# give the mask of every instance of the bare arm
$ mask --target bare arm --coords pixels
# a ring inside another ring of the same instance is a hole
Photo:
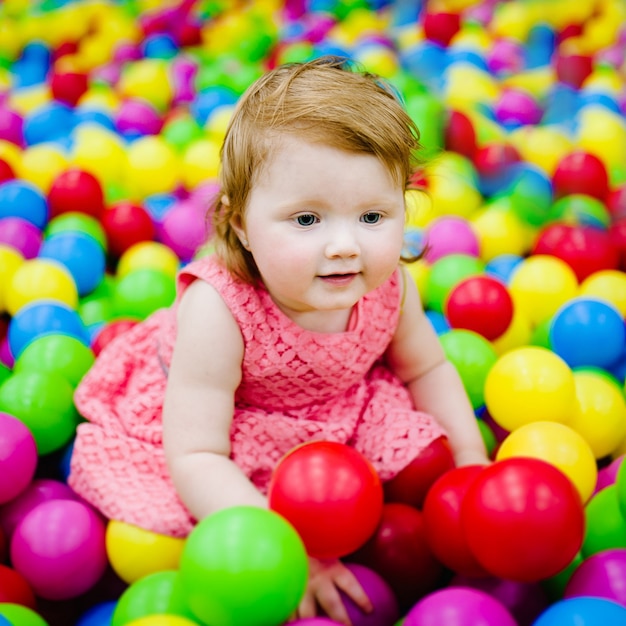
[[[180,303],[178,313],[178,331],[169,373],[163,412],[163,438],[165,452],[173,482],[181,499],[195,518],[200,519],[219,509],[237,505],[252,505],[266,507],[266,500],[229,457],[231,451],[230,430],[234,408],[234,395],[241,378],[241,364],[243,356],[243,342],[238,326],[219,294],[204,281],[198,280],[189,286]]]
[[[472,407],[456,369],[447,359],[437,336],[424,312],[415,283],[403,269],[404,275],[405,298],[398,328],[387,353],[388,364],[407,385],[417,408],[434,416],[447,433],[457,466],[488,462],[487,454]]]

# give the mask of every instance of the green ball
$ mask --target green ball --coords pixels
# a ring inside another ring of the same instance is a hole
[[[48,623],[41,616],[31,609],[23,605],[11,603],[0,603],[0,615],[8,620],[12,626],[48,626]]]
[[[581,552],[585,558],[604,550],[618,548],[626,548],[626,521],[620,507],[617,484],[607,486],[595,494],[589,501],[585,507],[586,529]]]
[[[45,238],[49,238],[53,235],[64,232],[73,231],[81,232],[92,237],[99,243],[103,250],[107,250],[107,241],[106,234],[99,220],[89,215],[78,212],[68,212],[60,215],[50,220],[45,230]]]
[[[95,360],[95,356],[92,350],[82,342],[73,336],[54,333],[40,335],[29,343],[19,355],[14,366],[14,372],[33,371],[59,373],[75,388]]]
[[[464,254],[450,254],[436,260],[431,266],[426,280],[424,300],[427,308],[444,314],[446,300],[453,287],[463,279],[468,277],[482,274],[484,269],[484,262],[476,257]]]
[[[489,456],[493,454],[496,449],[498,443],[495,435],[491,427],[482,419],[478,419],[477,421],[481,435]]]
[[[197,619],[212,626],[277,626],[284,623],[295,611],[304,593],[308,576],[308,560],[304,544],[296,531],[283,517],[272,511],[248,506],[238,506],[221,510],[201,520],[187,538],[181,557],[180,572],[186,601]]]
[[[24,371],[13,373],[0,387],[0,410],[17,417],[28,427],[34,437],[39,455],[45,455],[60,449],[68,443],[74,436],[79,417],[73,402],[74,389],[62,375],[54,372]]]
[[[152,269],[138,269],[130,272],[118,280],[115,286],[113,296],[113,307],[116,316],[140,320],[147,318],[150,314],[159,309],[169,307],[174,301],[176,295],[175,282],[175,277],[169,274]]]
[[[484,389],[487,376],[491,368],[496,362],[498,357],[491,343],[479,334],[472,331],[460,329],[453,329],[440,335],[440,340],[447,358],[456,367],[472,405],[475,410],[484,405]]]
[[[605,204],[599,200],[590,196],[583,194],[570,194],[559,199],[553,203],[549,211],[549,221],[555,221],[578,225],[590,226],[602,229],[607,229],[611,223],[611,215]]]
[[[183,596],[179,571],[166,570],[147,575],[137,580],[124,590],[117,603],[112,617],[111,626],[121,626],[145,616],[162,614],[179,616],[193,619],[193,615],[185,603]]]
[[[182,152],[194,141],[204,136],[204,132],[202,128],[190,113],[175,117],[164,125],[161,134],[169,145],[173,147],[178,152]]]

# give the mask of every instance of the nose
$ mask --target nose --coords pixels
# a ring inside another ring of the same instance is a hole
[[[358,240],[357,234],[352,227],[345,225],[340,226],[335,226],[329,229],[325,252],[327,258],[350,258],[357,257],[360,253],[360,246]]]

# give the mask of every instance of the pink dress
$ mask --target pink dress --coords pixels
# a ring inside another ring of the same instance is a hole
[[[176,307],[184,290],[195,278],[209,282],[221,295],[239,325],[244,342],[243,377],[236,394],[235,411],[231,428],[232,458],[260,490],[266,492],[273,468],[281,457],[298,444],[313,440],[331,440],[351,445],[367,457],[385,481],[394,476],[444,431],[430,415],[414,410],[408,391],[384,364],[382,357],[399,322],[401,294],[399,272],[356,305],[347,331],[339,333],[320,333],[302,329],[283,314],[263,288],[255,288],[234,278],[212,257],[205,257],[186,266],[177,277],[177,300],[171,308],[160,310],[107,345],[75,391],[76,406],[87,421],[78,426],[68,484],[109,518],[119,520],[162,534],[185,537],[196,523],[178,498],[168,472],[162,446],[162,406],[176,330]]]

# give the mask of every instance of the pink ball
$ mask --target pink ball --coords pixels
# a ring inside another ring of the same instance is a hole
[[[155,135],[159,133],[162,127],[162,120],[156,109],[147,102],[137,99],[128,99],[122,103],[116,117],[116,125],[117,129],[121,134],[133,137],[148,135]]]
[[[407,615],[402,626],[437,626],[445,624],[460,626],[517,626],[516,622],[503,604],[485,592],[464,587],[448,587],[429,594],[417,602]]]
[[[604,598],[618,603],[626,607],[626,549],[620,548],[603,550],[588,557],[574,570],[565,588],[564,598],[590,596]]]
[[[12,500],[25,490],[32,480],[37,466],[38,456],[35,440],[31,432],[25,424],[17,418],[9,414],[0,412],[0,457],[0,505]]]
[[[78,500],[77,494],[66,484],[56,480],[43,478],[34,480],[14,499],[0,508],[0,527],[9,541],[15,529],[26,516],[36,507],[42,503],[57,499]]]
[[[487,64],[489,71],[497,75],[508,75],[520,72],[524,69],[525,61],[525,55],[523,46],[519,43],[511,39],[503,38],[495,42],[488,53]]]
[[[7,335],[0,341],[0,363],[1,363],[10,369],[12,369],[14,365],[15,359],[11,351]]]
[[[23,118],[16,112],[10,109],[0,106],[0,140],[4,140],[14,144],[20,147],[24,146],[23,125]]]
[[[494,113],[498,122],[505,125],[524,125],[537,124],[540,122],[543,112],[541,108],[533,98],[524,91],[512,89],[506,89],[495,106]]]
[[[25,259],[30,259],[34,258],[38,255],[41,245],[43,236],[41,230],[31,222],[19,217],[8,216],[0,219],[0,244],[5,244],[14,248],[20,252]]]
[[[614,460],[607,466],[599,470],[597,477],[596,488],[595,486],[594,494],[606,487],[615,484],[619,469],[624,459],[624,455],[621,455]]]
[[[29,583],[38,596],[52,601],[73,598],[91,589],[105,573],[108,562],[105,544],[105,522],[89,505],[73,500],[53,500],[41,504],[32,510],[17,527],[11,540],[10,553],[13,566]]]
[[[453,216],[444,216],[433,220],[426,229],[426,236],[427,250],[425,256],[426,260],[430,263],[450,254],[466,254],[475,257],[479,256],[479,245],[478,238],[468,222],[462,218]]]
[[[161,242],[171,248],[178,257],[184,262],[190,261],[198,249],[206,240],[210,231],[210,223],[207,219],[205,207],[188,200],[175,203],[167,212],[163,219],[159,234]]]

